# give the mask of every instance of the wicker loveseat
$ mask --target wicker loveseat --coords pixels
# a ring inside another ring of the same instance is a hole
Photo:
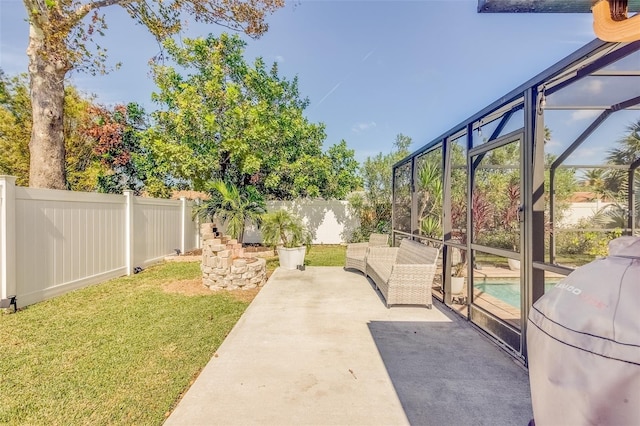
[[[372,279],[384,298],[387,306],[403,304],[432,306],[432,286],[435,274],[437,261],[440,249],[407,239],[403,239],[399,247],[370,247],[366,260],[366,274]]]
[[[357,269],[366,275],[366,258],[369,247],[378,246],[388,247],[388,235],[374,233],[370,235],[369,242],[353,243],[347,245],[346,254],[345,269],[350,268]]]

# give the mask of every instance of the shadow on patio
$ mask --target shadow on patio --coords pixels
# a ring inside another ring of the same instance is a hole
[[[507,354],[503,352],[463,320],[451,316],[451,322],[434,322],[372,321],[369,328],[410,424],[417,425],[525,425],[532,417],[528,376],[526,370]],[[445,310],[441,304],[436,302],[439,309]]]

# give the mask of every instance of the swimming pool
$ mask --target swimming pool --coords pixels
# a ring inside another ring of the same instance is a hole
[[[475,283],[475,289],[481,291],[507,303],[512,306],[519,309],[520,307],[520,282],[498,281],[486,281],[486,282]],[[548,279],[545,283],[545,292],[555,285],[560,279]]]

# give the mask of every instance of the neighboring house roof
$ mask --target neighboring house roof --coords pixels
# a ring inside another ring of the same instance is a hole
[[[573,203],[602,201],[603,202],[612,202],[616,201],[593,192],[587,191],[577,191],[572,194],[568,201]]]

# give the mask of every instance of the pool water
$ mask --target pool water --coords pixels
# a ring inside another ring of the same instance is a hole
[[[488,294],[516,308],[520,308],[520,282],[495,281],[497,282],[490,281],[492,282],[483,282],[475,284],[475,288],[480,291]],[[556,280],[545,282],[545,293],[560,280],[556,279]]]

